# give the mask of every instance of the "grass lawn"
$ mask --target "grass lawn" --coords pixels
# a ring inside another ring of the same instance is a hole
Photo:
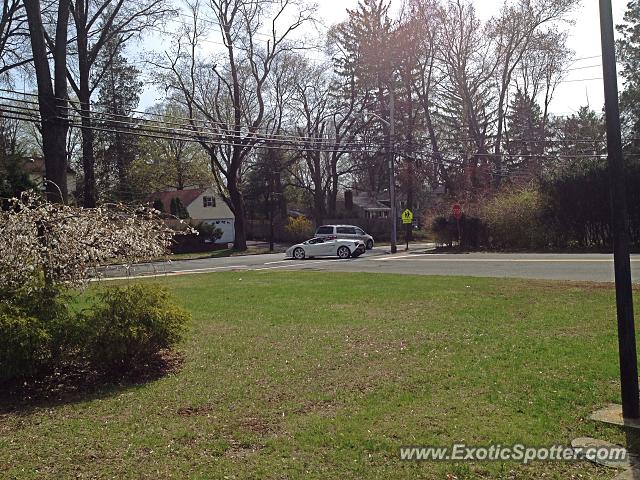
[[[156,381],[134,386],[111,386],[94,393],[0,412],[0,478],[219,478],[392,479],[403,478],[612,479],[616,472],[581,463],[420,463],[398,461],[400,445],[447,445],[460,441],[470,445],[522,443],[535,446],[567,444],[576,436],[595,436],[614,441],[624,441],[619,430],[586,420],[589,413],[607,403],[619,401],[614,291],[610,287],[533,281],[387,275],[292,272],[232,272],[161,279],[194,315],[189,336],[181,348],[186,359],[182,370]]]

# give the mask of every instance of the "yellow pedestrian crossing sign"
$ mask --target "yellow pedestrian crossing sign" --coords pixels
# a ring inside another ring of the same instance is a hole
[[[407,209],[405,209],[402,214],[402,218],[403,224],[412,224],[413,222],[413,214],[411,210]]]

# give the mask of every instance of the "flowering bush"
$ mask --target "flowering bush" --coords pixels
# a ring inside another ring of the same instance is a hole
[[[88,209],[48,203],[33,192],[29,192],[7,202],[0,214],[0,382],[13,381],[41,373],[68,362],[93,364],[106,358],[115,362],[125,356],[132,362],[149,358],[160,349],[172,346],[178,339],[188,315],[170,302],[167,293],[138,287],[127,290],[115,289],[111,294],[108,288],[91,314],[76,314],[71,307],[73,288],[83,286],[105,261],[114,258],[121,258],[130,262],[159,256],[167,252],[175,231],[167,227],[156,210],[144,208],[130,209],[118,204]],[[104,352],[112,352],[111,358]]]
[[[86,209],[64,205],[48,203],[32,192],[27,192],[21,198],[9,200],[7,209],[0,212],[0,291],[11,291],[40,288],[45,284],[49,285],[62,284],[69,286],[79,286],[86,282],[90,273],[106,260],[117,257],[131,262],[159,256],[166,253],[174,234],[164,223],[156,210],[145,208],[129,209],[121,205],[111,205],[90,209]]]
[[[285,227],[286,232],[292,241],[300,241],[305,240],[309,238],[313,235],[313,226],[312,222],[302,215],[298,217],[289,217],[287,225]]]
[[[500,192],[491,200],[486,203],[482,213],[482,218],[485,223],[492,238],[491,247],[515,249],[529,249],[544,248],[546,233],[541,219],[543,210],[543,203],[539,193],[535,188],[527,188],[523,189],[507,189]]]

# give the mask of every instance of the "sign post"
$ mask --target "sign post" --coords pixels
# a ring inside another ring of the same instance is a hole
[[[458,236],[458,240],[459,248],[461,248],[461,234],[460,221],[462,217],[462,208],[460,204],[454,204],[452,209],[452,213],[453,215],[456,220]]]
[[[410,249],[409,248],[409,241],[410,231],[412,227],[413,221],[413,214],[411,210],[407,209],[405,209],[402,214],[402,221],[406,228],[405,234],[406,238],[406,250]]]

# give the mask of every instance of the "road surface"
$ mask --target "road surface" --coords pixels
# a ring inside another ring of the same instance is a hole
[[[269,254],[180,261],[134,265],[128,273],[123,267],[109,267],[103,276],[110,278],[127,278],[131,276],[157,276],[193,274],[224,271],[244,270],[263,271],[295,270],[310,271],[387,273],[430,275],[455,275],[480,277],[519,278],[605,282],[613,282],[613,256],[608,254],[507,254],[493,253],[439,254],[428,251],[424,245],[409,252],[401,251],[393,255],[388,252],[388,247],[378,247],[359,258],[346,260],[332,259],[310,259],[301,261],[285,259],[283,254]],[[634,255],[631,260],[633,281],[640,284],[640,255]]]

